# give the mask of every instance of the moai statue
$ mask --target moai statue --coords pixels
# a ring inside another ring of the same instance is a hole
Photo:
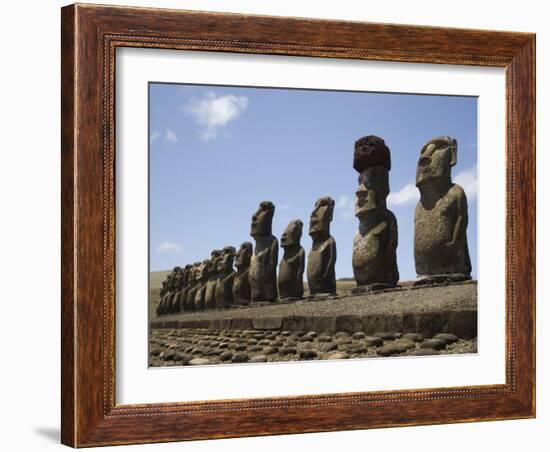
[[[192,266],[188,263],[183,270],[182,287],[180,292],[179,301],[179,312],[183,312],[186,311],[186,301],[187,293],[189,289],[190,273]]]
[[[228,246],[223,248],[221,257],[218,262],[217,269],[219,277],[217,281],[215,294],[216,306],[218,308],[228,308],[232,306],[233,302],[233,284],[236,273],[233,268],[233,264],[235,256],[235,248],[232,246]]]
[[[190,270],[189,277],[189,288],[187,292],[186,300],[185,304],[188,311],[195,311],[195,298],[199,285],[198,274],[199,266],[202,264],[199,262],[195,262],[192,266]]]
[[[356,141],[354,156],[354,169],[359,172],[359,186],[356,193],[355,215],[359,221],[358,231],[354,239],[353,248],[352,263],[354,274],[358,287],[352,291],[357,292],[379,290],[396,286],[399,279],[396,256],[398,241],[397,221],[394,215],[386,206],[386,199],[389,193],[389,171],[391,167],[390,152],[383,139],[375,136],[367,136]]]
[[[185,274],[184,275],[185,269],[181,268],[178,272],[175,279],[175,290],[174,295],[171,300],[169,310],[170,313],[176,313],[180,312],[180,301],[182,289],[183,289]]]
[[[251,292],[249,278],[249,270],[253,248],[252,243],[248,242],[241,243],[241,245],[235,256],[235,266],[237,270],[233,284],[233,303],[236,305],[249,305],[251,297]]]
[[[335,267],[336,259],[336,243],[334,239],[330,234],[330,223],[333,217],[334,201],[331,197],[323,197],[318,199],[310,218],[310,223],[309,234],[313,240],[312,247],[308,255],[307,272],[307,276],[310,293],[312,296],[327,295],[336,295],[336,289]]]
[[[249,279],[251,291],[251,300],[255,302],[264,301],[274,302],[278,297],[276,271],[278,259],[278,241],[272,234],[272,223],[275,207],[273,203],[269,201],[263,201],[252,218],[251,229],[251,235],[256,242],[249,269]]]
[[[197,279],[198,283],[194,301],[195,309],[197,311],[201,311],[205,309],[205,304],[206,284],[209,276],[208,271],[211,265],[210,260],[206,259],[199,264],[197,272]]]
[[[213,250],[211,253],[211,262],[208,280],[206,284],[205,303],[205,309],[216,309],[216,300],[215,295],[216,291],[216,287],[219,277],[218,271],[217,269],[218,263],[221,258],[222,254],[222,250]]]
[[[281,238],[281,246],[284,250],[284,254],[280,263],[279,268],[278,282],[279,296],[281,300],[288,300],[303,299],[304,287],[303,278],[305,259],[305,252],[300,243],[304,223],[300,220],[292,220],[285,230]]]
[[[466,232],[468,221],[468,212],[467,199],[463,188],[451,182],[451,168],[457,163],[457,141],[451,137],[443,136],[428,141],[422,148],[416,175],[416,184],[421,194],[415,212],[414,252],[416,271],[419,278],[416,284],[471,280],[471,267]]]
[[[175,293],[176,285],[176,278],[181,267],[175,266],[172,271],[167,277],[165,281],[163,293],[157,309],[158,315],[169,314],[172,300]]]

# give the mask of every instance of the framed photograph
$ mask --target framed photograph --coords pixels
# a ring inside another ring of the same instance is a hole
[[[535,417],[535,38],[534,34],[75,4],[62,8],[62,443],[80,447]]]

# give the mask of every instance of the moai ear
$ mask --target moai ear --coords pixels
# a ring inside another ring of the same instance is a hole
[[[452,139],[450,146],[450,165],[451,167],[456,165],[457,161],[457,141],[456,139]]]

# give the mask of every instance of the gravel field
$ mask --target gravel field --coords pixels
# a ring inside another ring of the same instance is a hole
[[[232,330],[216,331],[201,329],[159,329],[152,331],[149,354],[149,365],[153,367],[243,363],[279,362],[284,361],[370,358],[389,356],[417,356],[471,353],[477,353],[477,339],[463,340],[452,334],[439,334],[430,339],[414,333],[383,332],[368,336],[361,333],[349,334],[345,332],[337,332],[333,334],[296,331]]]

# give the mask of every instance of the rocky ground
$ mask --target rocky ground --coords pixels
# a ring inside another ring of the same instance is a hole
[[[350,334],[346,332],[322,333],[298,331],[240,330],[178,329],[152,329],[149,348],[149,365],[153,367],[168,366],[271,362],[306,360],[320,360],[396,356],[418,356],[477,352],[477,339],[462,339],[453,334],[441,333],[427,339],[416,333],[382,332],[367,336],[361,332]]]

